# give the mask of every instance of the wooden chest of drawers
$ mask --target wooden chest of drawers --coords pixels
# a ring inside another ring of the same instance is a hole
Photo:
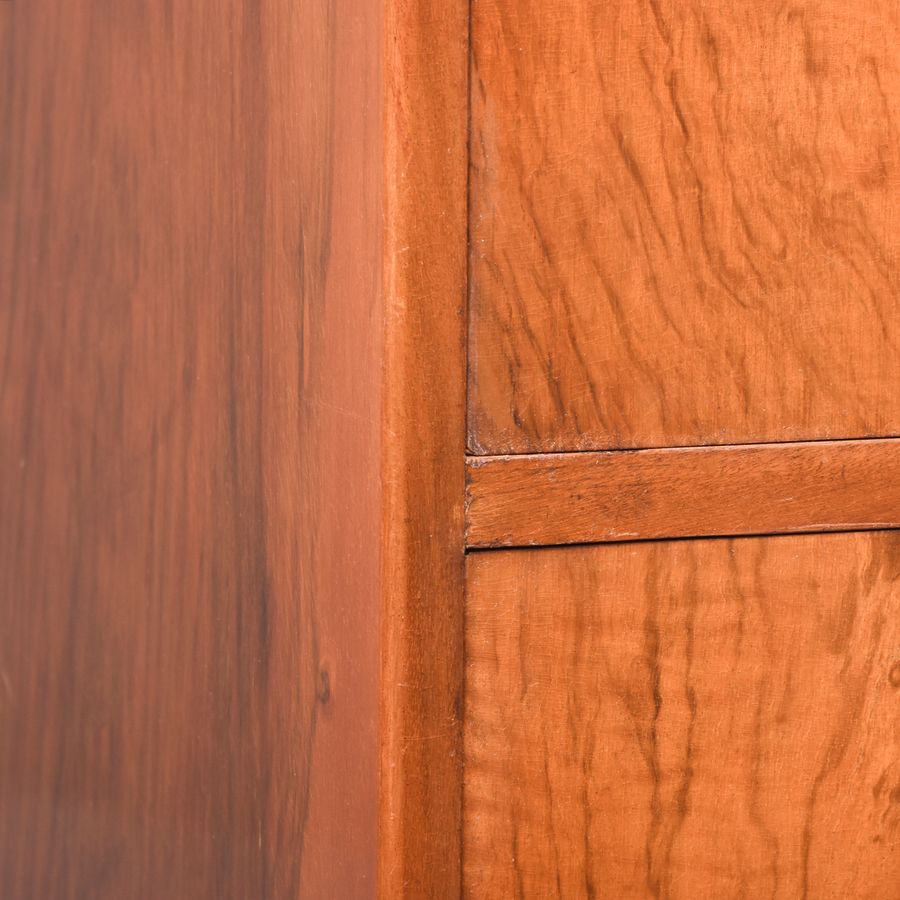
[[[0,889],[2,898],[601,898],[898,900],[900,896],[900,133],[900,8],[889,0],[738,0],[299,0],[163,3],[15,0],[0,4]]]

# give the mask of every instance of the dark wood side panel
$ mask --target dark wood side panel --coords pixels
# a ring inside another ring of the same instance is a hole
[[[468,557],[465,819],[465,895],[471,897],[597,897],[705,900],[738,897],[896,900],[900,874],[900,537],[893,532],[685,541],[474,553]]]
[[[490,454],[871,437],[900,435],[898,320],[900,289],[900,56],[900,8],[894,0],[800,0],[787,4],[756,0],[720,4],[693,0],[543,0],[539,2],[472,0],[472,62],[470,446],[474,453]]]
[[[384,623],[381,893],[384,898],[459,898],[461,878],[462,739],[465,447],[465,346],[468,0],[389,0],[385,28],[385,301],[386,311],[384,455],[385,526],[384,537]]]
[[[0,856],[0,893],[5,899],[354,897],[374,894],[377,875],[380,526],[381,220],[380,7],[367,0],[245,0],[183,3],[16,0],[0,4],[5,51],[0,59]]]
[[[737,535],[900,527],[900,439],[566,454],[530,455],[468,459],[467,469],[467,543],[469,547],[546,545],[711,535]]]

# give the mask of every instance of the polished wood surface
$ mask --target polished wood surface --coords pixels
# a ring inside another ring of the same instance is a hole
[[[900,434],[896,313],[897,12],[884,0],[775,7],[753,0],[728,10],[697,2],[499,4],[496,0],[318,0],[175,4],[0,1],[0,899],[611,896],[894,897],[898,868],[898,539],[887,532],[647,543],[469,554],[470,547],[801,529],[878,528],[897,524],[896,450],[891,440],[789,444],[788,439]],[[529,456],[523,452],[758,441],[779,445]]]
[[[470,449],[483,454],[853,438],[900,435],[900,359],[896,329],[900,291],[900,57],[900,7],[892,0],[709,3],[698,0],[549,0],[537,3],[472,0]]]
[[[385,6],[385,301],[384,532],[382,731],[381,897],[456,898],[460,896],[461,862],[462,738],[465,443],[465,361],[468,0],[393,0]]]
[[[467,463],[466,543],[469,547],[528,546],[713,535],[740,535],[797,532],[820,532],[900,527],[900,439],[562,454],[471,457]]]
[[[81,898],[270,898],[371,896],[377,882],[380,528],[381,216],[380,11],[364,0],[160,3],[17,0],[0,4],[5,52],[0,60],[0,809],[0,895],[6,900]]]
[[[708,900],[742,897],[895,900],[900,882],[900,536],[890,532],[685,541],[472,553],[468,560],[464,880],[466,897],[597,897]]]

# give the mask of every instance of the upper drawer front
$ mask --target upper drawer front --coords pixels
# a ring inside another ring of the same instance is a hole
[[[759,0],[726,4],[692,0],[534,0],[474,0],[472,28],[470,447],[476,454],[859,437],[900,433],[900,61],[900,6],[893,0],[804,0],[788,5]]]

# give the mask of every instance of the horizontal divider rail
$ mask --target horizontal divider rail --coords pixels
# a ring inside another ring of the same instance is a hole
[[[469,549],[695,537],[900,528],[900,439],[857,440],[483,457],[470,457],[467,462],[466,542]]]

